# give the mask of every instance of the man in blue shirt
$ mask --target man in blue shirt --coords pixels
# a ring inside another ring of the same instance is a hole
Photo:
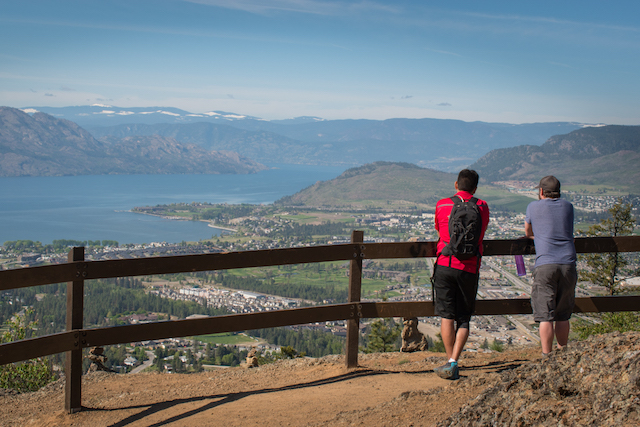
[[[570,328],[569,322],[575,303],[575,287],[577,282],[576,257],[573,234],[573,226],[574,214],[573,205],[560,197],[560,183],[555,176],[547,176],[541,179],[539,186],[539,200],[530,203],[527,208],[525,222],[525,236],[534,239],[536,254],[531,301],[535,321],[539,323],[539,330],[543,356],[547,356],[552,350],[554,335],[559,349],[567,344]]]

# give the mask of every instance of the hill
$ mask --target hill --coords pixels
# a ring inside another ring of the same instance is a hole
[[[442,195],[454,192],[453,185],[457,177],[455,174],[422,168],[410,163],[377,162],[359,167],[349,169],[335,179],[316,183],[291,196],[287,196],[275,202],[276,205],[288,205],[295,206],[299,205],[319,207],[350,207],[383,206],[396,203],[427,205],[434,205]]]
[[[452,382],[437,377],[431,370],[443,362],[445,354],[427,352],[405,353],[379,353],[360,355],[358,369],[346,370],[343,356],[286,360],[252,369],[238,367],[195,374],[111,374],[96,372],[83,376],[83,411],[71,415],[64,413],[64,384],[63,379],[35,393],[0,396],[0,423],[5,426],[42,425],[63,426],[80,425],[103,426],[148,425],[213,426],[222,424],[232,426],[333,426],[337,425],[414,426],[584,426],[627,426],[640,424],[640,380],[640,333],[596,335],[584,341],[570,343],[570,347],[541,361],[538,347],[511,348],[502,353],[480,353],[464,352],[460,362],[462,379]]]
[[[99,127],[90,129],[93,136],[101,140],[109,140],[113,138],[122,138],[142,136],[159,136],[174,139],[183,144],[196,145],[207,150],[239,152],[243,156],[268,164],[287,163],[291,164],[311,162],[314,160],[309,157],[314,148],[303,142],[291,139],[273,132],[244,130],[225,123],[215,123],[200,122],[187,124],[125,124],[109,127]]]
[[[457,173],[448,173],[420,167],[410,163],[377,162],[359,167],[349,169],[335,179],[316,183],[293,195],[284,197],[276,201],[275,205],[317,207],[356,208],[376,207],[384,209],[394,209],[410,208],[414,206],[424,209],[433,209],[440,198],[451,196],[455,193],[454,183],[457,178]],[[531,199],[520,195],[514,194],[490,185],[484,185],[478,189],[478,196],[488,201],[492,209],[505,209],[523,211]]]
[[[537,181],[543,176],[552,174],[558,177],[563,184],[572,185],[608,185],[636,193],[640,191],[640,126],[604,126],[600,127],[589,127],[549,138],[542,146],[525,145],[516,147],[493,150],[470,166],[478,171],[485,182],[511,180],[526,180]]]
[[[156,136],[149,137],[113,138],[98,141],[88,132],[74,123],[63,119],[59,119],[44,113],[26,114],[20,110],[7,107],[0,107],[0,176],[43,176],[121,174],[186,174],[253,173],[265,167],[235,153],[210,151],[196,145],[179,143],[173,139]]]

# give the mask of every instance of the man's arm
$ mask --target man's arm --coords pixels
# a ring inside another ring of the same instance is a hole
[[[534,236],[531,224],[525,221],[525,237],[527,237],[533,239],[534,237]]]

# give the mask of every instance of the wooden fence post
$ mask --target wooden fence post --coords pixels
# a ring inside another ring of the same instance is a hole
[[[81,410],[81,391],[82,369],[82,347],[80,344],[84,337],[80,336],[80,332],[76,332],[74,336],[74,345],[76,349],[66,352],[65,371],[66,380],[65,383],[65,410],[69,413],[74,413]],[[83,311],[84,281],[83,277],[87,275],[86,268],[86,264],[79,264],[76,274],[78,279],[67,283],[66,327],[66,331],[83,329]],[[74,247],[69,252],[67,261],[71,262],[84,261],[84,247]]]
[[[362,266],[363,262],[362,255],[363,231],[353,230],[352,232],[351,241],[354,245],[354,253],[353,258],[350,262],[348,301],[353,304],[353,308],[351,312],[351,318],[347,320],[346,362],[347,368],[354,368],[358,366],[359,328],[361,292]]]

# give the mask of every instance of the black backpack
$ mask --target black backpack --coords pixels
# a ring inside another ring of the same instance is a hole
[[[458,196],[451,197],[453,205],[450,215],[448,225],[450,238],[450,242],[443,248],[442,255],[453,256],[460,260],[469,259],[479,254],[479,243],[482,230],[482,222],[480,212],[477,203],[478,199],[473,197],[467,201],[463,201]]]

